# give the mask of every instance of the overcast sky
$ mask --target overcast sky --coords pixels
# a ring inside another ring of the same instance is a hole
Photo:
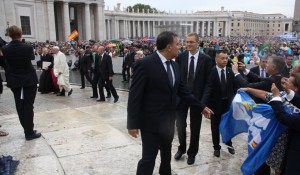
[[[220,10],[222,5],[227,10],[234,11],[236,10],[267,14],[268,13],[281,13],[289,17],[293,17],[294,11],[295,0],[105,0],[105,8],[106,10],[108,5],[111,11],[117,3],[121,3],[121,10],[123,7],[132,6],[136,4],[136,3],[140,3],[148,5],[162,11],[164,10],[167,12],[171,11],[172,12],[176,11],[177,12],[181,11],[185,13],[186,11],[191,12],[206,10]]]

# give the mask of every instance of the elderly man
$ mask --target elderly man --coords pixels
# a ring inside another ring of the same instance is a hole
[[[55,46],[53,47],[54,59],[54,73],[58,80],[57,84],[59,85],[60,92],[56,94],[58,95],[56,96],[65,96],[65,91],[67,91],[69,96],[71,95],[73,91],[69,83],[69,70],[66,59],[65,55],[59,50],[59,47]]]

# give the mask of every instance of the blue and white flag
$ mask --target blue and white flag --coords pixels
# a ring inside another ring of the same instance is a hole
[[[229,111],[222,116],[221,122],[219,127],[223,142],[225,143],[231,139],[238,134],[244,132],[248,133],[248,156],[242,165],[241,170],[244,175],[252,175],[268,158],[278,138],[287,128],[287,127],[279,122],[276,118],[271,106],[267,104],[256,104],[253,100],[247,93],[243,91],[239,91],[234,98]]]

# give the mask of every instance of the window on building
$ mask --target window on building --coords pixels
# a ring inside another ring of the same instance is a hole
[[[275,27],[275,24],[273,24],[273,27]]]
[[[280,27],[280,24],[278,24],[278,27]]]
[[[240,25],[240,23],[237,23],[238,28]]]
[[[21,23],[22,33],[24,35],[31,35],[31,30],[30,21],[30,17],[28,16],[20,16]]]
[[[267,27],[269,27],[269,24],[267,24]]]
[[[277,30],[280,31],[280,29]]]
[[[234,25],[234,23],[231,23],[231,27],[235,26]]]

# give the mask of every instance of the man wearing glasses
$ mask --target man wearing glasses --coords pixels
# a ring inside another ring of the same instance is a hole
[[[176,60],[180,67],[181,81],[187,84],[188,88],[194,95],[194,96],[204,104],[206,103],[208,94],[207,93],[208,89],[207,86],[209,79],[209,75],[212,68],[212,61],[210,57],[199,52],[198,49],[199,41],[199,37],[197,33],[191,33],[187,35],[186,42],[186,51],[179,55]],[[187,152],[188,158],[186,163],[190,165],[194,164],[195,158],[198,152],[200,132],[202,117],[201,112],[199,108],[188,105],[184,100],[180,100],[179,104],[177,107],[177,119],[176,123],[180,146],[179,144],[178,151],[174,157],[178,161],[186,151],[186,137],[187,117],[188,109],[190,109],[190,130],[191,134],[190,139],[190,144]]]

